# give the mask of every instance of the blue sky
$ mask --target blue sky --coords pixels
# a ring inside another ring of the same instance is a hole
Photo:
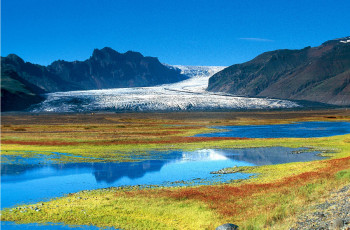
[[[350,0],[344,0],[203,0],[1,0],[1,55],[6,56],[10,53],[15,53],[27,61],[46,65],[57,59],[70,61],[77,60],[84,60],[90,57],[94,48],[110,47],[120,52],[131,50],[140,52],[144,55],[158,57],[161,62],[171,64],[194,65],[229,65],[248,61],[263,52],[282,48],[297,49],[309,46],[318,46],[324,41],[350,35]]]

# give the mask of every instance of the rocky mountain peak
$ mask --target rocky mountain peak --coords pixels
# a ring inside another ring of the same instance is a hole
[[[128,51],[125,53],[124,54],[127,59],[135,60],[139,60],[145,57],[141,54],[141,53],[133,51]]]
[[[7,62],[12,64],[13,65],[23,65],[25,63],[24,60],[15,54],[10,54],[5,58],[6,59],[2,58],[2,63],[3,61],[7,61]]]
[[[101,49],[94,49],[92,54],[91,58],[95,60],[113,59],[117,59],[121,57],[123,55],[109,47],[105,47]]]

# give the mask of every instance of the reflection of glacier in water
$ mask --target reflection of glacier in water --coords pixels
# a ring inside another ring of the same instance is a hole
[[[171,186],[176,185],[211,184],[217,182],[226,182],[235,179],[245,179],[251,175],[241,173],[218,175],[209,174],[210,172],[219,170],[226,167],[277,164],[289,162],[317,160],[322,159],[313,152],[307,152],[300,154],[292,154],[296,149],[281,147],[271,147],[267,148],[229,149],[222,149],[218,150],[214,149],[201,150],[190,152],[179,151],[165,152],[153,152],[136,162],[74,163],[59,164],[48,161],[39,162],[23,159],[20,164],[2,163],[2,175],[1,188],[2,196],[1,201],[2,207],[8,207],[16,204],[41,201],[46,198],[58,197],[64,194],[86,190],[111,187],[112,186],[145,185],[158,185]]]
[[[177,68],[181,69],[182,73],[187,74],[190,78],[181,82],[151,87],[121,88],[112,89],[77,91],[49,93],[45,101],[35,106],[32,110],[36,112],[44,111],[51,112],[71,112],[94,111],[165,111],[188,110],[208,110],[231,109],[257,109],[280,108],[290,108],[299,106],[296,103],[284,100],[237,97],[222,93],[206,92],[209,77],[225,67],[176,66],[170,68]]]
[[[179,162],[196,161],[213,161],[222,160],[226,160],[229,158],[224,154],[226,153],[220,153],[221,150],[211,149],[203,149],[205,150],[200,150],[196,151],[196,154],[194,154],[190,152],[186,152],[182,153],[182,157],[180,161],[179,159]]]

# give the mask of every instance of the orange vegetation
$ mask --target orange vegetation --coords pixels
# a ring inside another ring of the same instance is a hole
[[[162,144],[181,143],[204,142],[210,141],[231,140],[246,140],[250,138],[221,137],[183,137],[177,136],[170,139],[164,138],[160,140],[112,140],[102,141],[78,142],[56,141],[33,141],[27,140],[29,141],[11,140],[3,140],[1,144],[16,144],[25,145],[54,146],[77,145],[85,144],[96,145],[108,145],[131,144]]]
[[[231,217],[239,213],[247,212],[251,206],[252,208],[254,197],[259,194],[288,193],[291,188],[296,189],[320,179],[326,179],[334,177],[335,173],[341,170],[348,169],[350,166],[350,157],[347,158],[335,159],[324,162],[325,166],[317,171],[306,172],[301,174],[285,178],[281,180],[270,183],[253,183],[237,185],[229,185],[190,187],[175,189],[166,189],[148,190],[132,191],[127,193],[127,195],[132,196],[140,195],[148,197],[168,197],[180,200],[190,199],[205,202],[208,206],[224,216]]]

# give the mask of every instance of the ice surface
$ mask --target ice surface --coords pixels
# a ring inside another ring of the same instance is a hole
[[[299,105],[294,102],[283,100],[239,97],[223,93],[206,92],[209,77],[226,67],[216,66],[178,66],[169,66],[169,68],[175,68],[180,69],[182,73],[188,75],[190,78],[181,82],[150,87],[121,88],[97,90],[75,91],[49,93],[46,100],[31,109],[35,112],[73,112],[96,111],[166,111],[189,110],[205,110],[250,109],[287,108],[298,107]]]

